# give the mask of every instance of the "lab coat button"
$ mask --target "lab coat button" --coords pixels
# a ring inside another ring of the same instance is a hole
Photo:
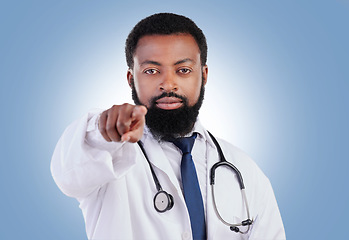
[[[186,231],[182,233],[182,238],[183,240],[187,240],[191,239],[191,233],[187,231]]]

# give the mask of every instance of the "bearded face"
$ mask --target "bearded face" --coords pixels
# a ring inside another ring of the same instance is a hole
[[[199,111],[203,102],[205,89],[202,83],[199,97],[196,103],[192,106],[188,106],[188,100],[185,96],[179,95],[173,92],[165,92],[158,96],[153,97],[150,101],[147,113],[145,117],[146,121],[146,124],[154,136],[157,140],[163,139],[177,137],[185,135],[191,131],[198,117]],[[170,110],[161,109],[157,106],[156,102],[165,97],[174,97],[180,99],[183,103],[181,107],[176,109]],[[132,91],[132,97],[136,105],[146,105],[139,100],[133,81],[131,85]]]

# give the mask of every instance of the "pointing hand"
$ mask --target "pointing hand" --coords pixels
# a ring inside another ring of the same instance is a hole
[[[138,141],[142,137],[145,123],[145,116],[147,112],[146,107],[137,105],[138,106],[125,103],[121,105],[115,105],[101,114],[100,117],[98,127],[99,125],[99,130],[106,141],[110,142],[113,141],[115,142],[126,141],[134,143]]]

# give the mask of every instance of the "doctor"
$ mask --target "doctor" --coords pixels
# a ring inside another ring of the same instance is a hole
[[[91,112],[68,127],[60,139],[53,154],[51,165],[52,176],[63,193],[78,200],[85,219],[87,238],[99,240],[133,239],[235,239],[274,240],[285,239],[284,229],[278,208],[270,182],[256,165],[246,154],[223,140],[218,140],[226,159],[238,169],[243,177],[250,218],[253,223],[249,226],[240,226],[238,231],[233,230],[222,222],[217,213],[228,223],[239,223],[248,218],[246,209],[235,173],[224,167],[217,168],[213,201],[210,183],[210,168],[220,160],[216,144],[197,118],[203,100],[208,71],[206,63],[207,47],[205,36],[195,23],[183,16],[166,13],[159,13],[143,19],[133,29],[126,40],[126,56],[128,67],[127,78],[135,104],[127,104],[115,105],[104,111]],[[189,139],[191,151],[186,152],[175,142],[179,139]],[[160,192],[164,191],[159,200],[153,197]],[[187,167],[182,166],[184,161],[188,161]],[[157,184],[161,185],[160,191]]]

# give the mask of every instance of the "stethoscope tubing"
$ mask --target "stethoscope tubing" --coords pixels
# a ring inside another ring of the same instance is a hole
[[[212,134],[208,131],[207,131],[214,143],[217,149],[219,155],[220,161],[216,163],[211,167],[210,174],[210,181],[212,196],[213,204],[216,214],[221,222],[230,227],[231,230],[237,232],[244,234],[248,232],[253,222],[250,218],[250,214],[246,195],[245,188],[242,176],[240,172],[232,163],[228,162],[225,158],[222,150],[218,142]],[[241,191],[242,196],[245,207],[247,214],[247,219],[241,222],[236,224],[230,223],[224,220],[218,210],[215,199],[214,187],[215,183],[215,172],[217,168],[223,166],[227,167],[233,170],[237,177]],[[138,140],[138,144],[143,154],[146,159],[150,169],[155,184],[158,191],[154,198],[154,206],[157,211],[161,213],[171,209],[174,204],[172,195],[163,190],[147,155],[142,142]],[[239,226],[247,226],[247,231],[240,231]],[[158,196],[162,197],[160,202]]]
[[[145,150],[142,142],[140,141],[137,142],[137,143],[141,149],[142,153],[143,151],[144,156],[146,159],[151,171],[154,182],[156,186],[158,192],[163,190],[162,189],[162,188],[160,183],[158,179],[150,162]]]
[[[245,189],[242,189],[241,192],[245,207],[247,214],[247,220],[241,222],[236,224],[230,223],[224,220],[219,212],[216,204],[215,197],[214,184],[211,184],[212,199],[213,203],[214,209],[216,213],[221,222],[228,226],[229,226],[232,231],[241,232],[239,233],[245,234],[249,231],[250,227],[251,223],[252,225],[253,220],[250,220],[250,215],[247,200],[246,196]],[[240,229],[235,227],[239,227],[240,226],[248,226],[248,228],[244,231],[240,231]]]
[[[229,226],[232,231],[239,232],[243,234],[247,233],[248,232],[253,221],[250,218],[249,208],[245,191],[245,188],[242,176],[240,171],[231,163],[226,160],[222,150],[218,142],[212,134],[208,131],[209,134],[211,138],[214,142],[217,148],[218,153],[220,158],[220,161],[216,163],[211,167],[210,174],[210,181],[212,196],[213,205],[216,213],[218,217],[225,225]],[[231,169],[236,173],[237,179],[238,180],[243,200],[247,214],[247,219],[241,222],[236,224],[230,223],[224,220],[218,210],[217,205],[215,199],[215,193],[214,189],[215,181],[215,172],[217,168],[223,166],[227,167]],[[246,231],[242,231],[237,227],[240,226],[248,226]]]

